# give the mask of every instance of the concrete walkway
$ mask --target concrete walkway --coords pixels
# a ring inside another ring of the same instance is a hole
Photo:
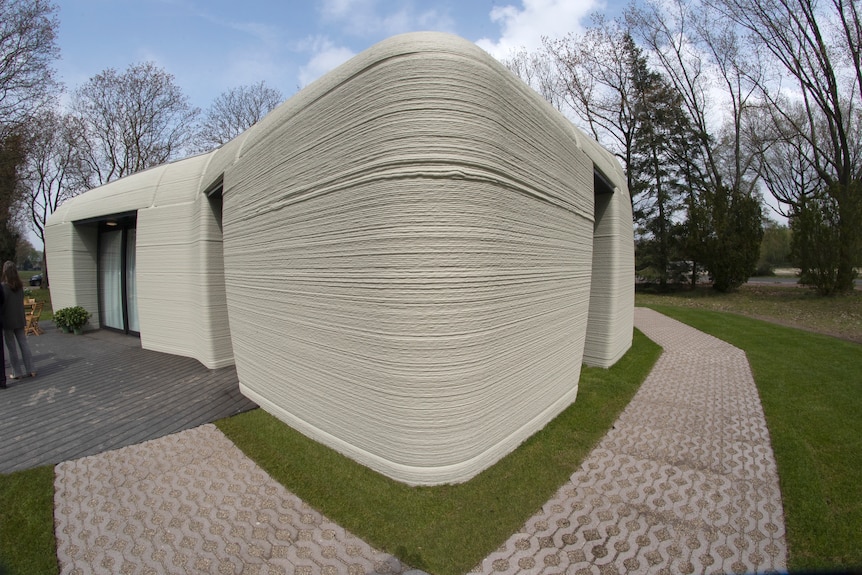
[[[649,310],[636,310],[636,326],[664,348],[663,356],[615,425],[564,487],[518,532],[473,570],[485,573],[755,573],[786,569],[783,513],[776,469],[760,403],[746,358],[740,350]],[[210,424],[106,453],[59,464],[56,468],[55,522],[61,573],[405,573],[411,569],[392,556],[379,552],[314,511],[270,478]]]

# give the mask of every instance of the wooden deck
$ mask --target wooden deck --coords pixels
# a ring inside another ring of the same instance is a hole
[[[28,337],[38,377],[7,381],[8,389],[0,389],[0,474],[78,458],[157,438],[257,407],[239,392],[235,367],[209,370],[196,360],[141,349],[139,338],[101,330],[78,336],[60,333],[50,322],[42,322],[46,333]],[[6,374],[12,373],[7,361]]]

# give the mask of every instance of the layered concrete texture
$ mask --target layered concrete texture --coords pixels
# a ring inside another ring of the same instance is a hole
[[[194,297],[196,309],[227,309],[232,352],[243,393],[291,426],[386,475],[415,485],[465,481],[504,456],[575,400],[581,363],[609,367],[631,346],[633,304],[633,250],[630,201],[618,163],[480,48],[456,37],[433,32],[396,36],[376,45],[309,86],[234,141],[212,153],[163,168],[176,171],[176,194],[187,191],[178,172],[189,169],[188,200],[181,209],[163,209],[158,201],[138,210],[139,251],[158,241],[169,247],[175,234],[189,234],[170,223],[171,218],[185,218],[203,239],[220,230],[219,247],[184,240],[189,250],[208,248],[205,258],[186,254],[186,262],[206,268],[211,260],[216,273],[200,275],[208,290],[167,297]],[[48,247],[55,259],[64,259],[62,295],[69,302],[96,290],[79,276],[90,265],[74,207],[69,207]],[[175,329],[186,320],[140,305],[142,344],[155,347],[170,339],[160,329]],[[160,299],[166,292],[142,281],[150,263],[144,251],[138,265],[140,299]],[[212,326],[187,325],[192,338],[220,340],[225,327],[211,318]],[[221,228],[209,226],[207,191],[221,190]],[[88,194],[109,196],[133,186],[130,180],[156,177],[143,173]]]
[[[224,283],[219,208],[199,190],[202,175],[212,156],[208,154],[153,168],[93,189],[61,205],[50,218],[46,227],[46,251],[50,259],[50,279],[53,310],[78,305],[91,312],[90,325],[98,328],[104,323],[100,316],[98,263],[100,222],[132,215],[137,219],[135,268],[137,311],[139,317],[141,341],[143,348],[195,358],[212,369],[234,364],[230,330],[228,325]]]

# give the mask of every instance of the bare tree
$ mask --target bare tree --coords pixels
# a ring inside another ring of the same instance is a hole
[[[21,234],[21,193],[20,178],[25,160],[26,144],[23,127],[39,110],[49,105],[55,95],[56,84],[51,65],[60,53],[55,43],[55,31],[58,25],[53,4],[45,0],[0,0],[0,252],[4,260],[14,258],[18,238]]]
[[[796,107],[787,107],[786,82],[758,82],[757,86],[774,114],[781,116],[784,126],[790,126],[805,143],[801,150],[811,155],[806,159],[818,175],[835,204],[840,250],[835,291],[852,290],[855,266],[862,257],[862,200],[858,183],[862,176],[862,166],[858,161],[859,107],[862,102],[862,25],[857,2],[853,0],[833,0],[826,2],[811,0],[713,0],[725,20],[734,22],[747,32],[753,46],[761,46],[764,58],[781,78],[791,79],[804,113],[800,116]]]
[[[79,121],[83,136],[82,153],[91,175],[90,185],[99,185],[176,158],[186,151],[193,134],[193,124],[200,110],[191,106],[188,99],[174,81],[173,76],[152,63],[131,65],[123,74],[109,68],[92,78],[75,92],[72,103],[72,113]]]
[[[556,109],[562,111],[560,79],[551,55],[545,50],[537,50],[529,53],[524,47],[519,50],[514,51],[502,62],[508,69],[536,92]]]
[[[552,56],[560,78],[559,87],[561,100],[593,137],[614,151],[627,168],[631,162],[631,152],[637,124],[636,99],[632,66],[633,42],[619,22],[606,20],[600,16],[596,16],[592,26],[582,35],[571,34],[561,39],[552,40],[544,39],[545,48]],[[633,182],[630,178],[628,183],[631,189]]]
[[[222,93],[204,113],[204,117],[195,136],[194,148],[198,151],[207,151],[225,144],[259,121],[273,109],[283,102],[284,96],[278,89],[268,87],[262,81],[256,84],[239,86]]]
[[[743,137],[749,111],[755,104],[755,82],[760,76],[756,63],[750,57],[750,46],[743,45],[733,26],[724,19],[716,17],[715,11],[699,0],[672,0],[668,2],[648,1],[630,9],[626,16],[627,21],[682,98],[691,121],[700,137],[691,143],[701,148],[703,160],[701,175],[711,189],[724,188],[750,194],[754,189],[757,174],[753,169],[754,156],[749,151]],[[721,111],[729,109],[729,113],[722,116]]]
[[[801,103],[784,102],[781,114],[776,114],[773,109],[767,106],[763,107],[749,127],[750,132],[747,138],[754,148],[757,159],[757,170],[766,189],[778,201],[777,212],[787,218],[822,187],[822,182],[812,162],[813,150],[808,140],[799,133],[797,126],[804,125],[806,113]],[[792,121],[786,120],[786,116],[796,118]]]
[[[38,116],[31,125],[26,166],[23,181],[25,189],[24,200],[29,217],[31,227],[44,244],[44,232],[47,219],[64,201],[79,194],[87,189],[84,162],[81,156],[82,142],[76,118],[70,115],[63,115],[56,112],[48,112]]]
[[[10,131],[47,105],[55,95],[56,85],[51,64],[60,55],[55,40],[57,25],[56,8],[51,2],[44,0],[0,0],[0,137],[6,137]]]
[[[21,228],[19,218],[20,212],[16,210],[20,197],[20,174],[26,157],[25,152],[25,138],[19,133],[11,133],[0,140],[0,261],[14,260],[18,241],[21,234]]]

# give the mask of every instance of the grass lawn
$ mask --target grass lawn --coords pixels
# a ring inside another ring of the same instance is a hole
[[[649,307],[745,350],[760,394],[778,467],[786,520],[790,570],[813,571],[862,567],[862,401],[862,345],[751,319],[737,315],[679,306],[674,297],[665,299],[674,305],[663,305],[650,301]],[[841,315],[842,301],[828,298],[835,308],[829,313]]]
[[[394,482],[308,439],[259,409],[216,422],[220,429],[273,476],[300,497],[343,526],[377,546],[401,557],[411,565],[437,573],[465,573],[508,537],[564,483],[591,449],[604,435],[646,377],[660,352],[660,348],[637,331],[632,349],[611,369],[583,368],[577,402],[495,466],[463,485],[413,488]],[[49,466],[0,476],[0,574],[45,575],[58,573],[53,527],[53,468]]]
[[[857,342],[862,344],[862,289],[845,295],[832,297],[820,297],[812,290],[805,287],[745,284],[735,292],[722,294],[704,285],[693,291],[686,289],[664,294],[638,293],[635,305],[648,306],[653,304],[728,312],[765,320],[791,327],[796,327]]]
[[[791,570],[830,570],[862,566],[862,393],[862,345],[747,318],[742,313],[862,341],[862,321],[858,319],[862,294],[822,299],[796,288],[746,288],[727,296],[701,292],[666,295],[637,295],[637,301],[746,350],[760,392],[778,465],[786,516]],[[220,428],[277,480],[332,519],[377,546],[395,554],[414,566],[436,573],[465,573],[514,532],[567,478],[627,404],[657,357],[658,348],[637,331],[633,349],[611,370],[584,369],[577,402],[507,458],[464,485],[414,489],[389,480],[309,440],[259,410],[217,422]],[[0,573],[51,575],[57,572],[53,534],[53,469],[46,467],[0,477]]]
[[[259,409],[218,422],[219,428],[273,477],[329,518],[376,546],[397,556],[414,567],[440,574],[465,574],[509,537],[564,484],[593,446],[602,438],[646,377],[661,349],[637,331],[633,348],[612,369],[583,368],[577,401],[547,426],[498,463],[465,484],[430,487],[410,487],[388,479],[308,439]]]
[[[41,575],[56,574],[58,570],[55,541],[53,530],[53,487],[54,473],[52,465],[0,476],[0,574],[21,575]]]

